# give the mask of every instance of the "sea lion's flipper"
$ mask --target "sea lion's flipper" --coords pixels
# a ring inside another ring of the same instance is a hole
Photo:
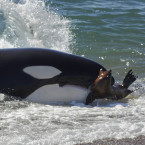
[[[128,88],[137,78],[137,76],[134,76],[132,70],[129,70],[129,71],[125,77],[123,81],[123,88]]]
[[[90,92],[87,97],[86,100],[85,105],[88,105],[94,101],[97,97],[96,93],[94,92]]]

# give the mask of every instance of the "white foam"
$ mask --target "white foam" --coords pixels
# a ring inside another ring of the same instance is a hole
[[[14,46],[12,44],[7,41],[3,39],[0,39],[0,48],[12,48]]]
[[[70,52],[69,47],[71,44],[73,37],[69,28],[70,28],[70,21],[65,18],[61,17],[51,10],[49,9],[49,5],[46,7],[43,1],[37,0],[26,0],[20,3],[8,0],[2,0],[4,1],[0,1],[0,9],[4,18],[3,22],[5,27],[3,27],[3,33],[1,39],[5,41],[0,41],[0,42],[5,44],[0,45],[0,48],[15,47],[40,47]],[[6,43],[11,44],[9,45],[5,45]]]
[[[4,94],[0,94],[0,101],[3,101],[5,97]]]

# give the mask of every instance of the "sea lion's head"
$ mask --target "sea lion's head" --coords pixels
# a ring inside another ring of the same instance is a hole
[[[99,85],[103,84],[102,85],[105,83],[110,83],[111,81],[112,76],[111,71],[112,70],[108,70],[104,71],[101,69],[100,70],[99,75],[95,81],[94,84],[96,85],[100,84]]]
[[[123,98],[127,96],[131,93],[134,91],[128,89],[129,86],[136,80],[137,76],[134,76],[132,70],[129,71],[125,77],[122,84],[121,85],[117,84],[114,84],[114,80],[111,73],[111,70],[108,70],[104,71],[101,69],[97,78],[92,85],[91,89],[91,93],[88,96],[86,102],[86,104],[88,104],[93,101],[91,100],[103,98],[112,99],[118,100]]]
[[[107,94],[110,89],[111,85],[111,81],[112,77],[111,70],[109,70],[103,71],[101,68],[99,74],[99,75],[95,81],[93,87],[92,87],[94,91],[96,91],[99,95],[106,94]]]

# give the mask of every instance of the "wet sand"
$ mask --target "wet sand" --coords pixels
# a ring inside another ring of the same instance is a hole
[[[85,143],[75,144],[78,145],[145,145],[145,136],[142,135],[134,138],[130,138],[118,139],[102,139],[101,141],[101,139],[94,141],[91,143]]]

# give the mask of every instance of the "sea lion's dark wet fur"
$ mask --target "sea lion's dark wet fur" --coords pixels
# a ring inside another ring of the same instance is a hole
[[[106,71],[100,70],[99,76],[97,78],[91,88],[91,92],[88,95],[86,101],[86,105],[90,104],[91,103],[96,99],[105,98],[109,99],[113,99],[118,100],[123,98],[127,96],[131,93],[134,91],[128,89],[129,86],[135,81],[137,77],[133,75],[133,74],[132,70],[129,71],[125,77],[123,81],[122,85],[113,84],[111,80],[112,77],[111,70]]]

